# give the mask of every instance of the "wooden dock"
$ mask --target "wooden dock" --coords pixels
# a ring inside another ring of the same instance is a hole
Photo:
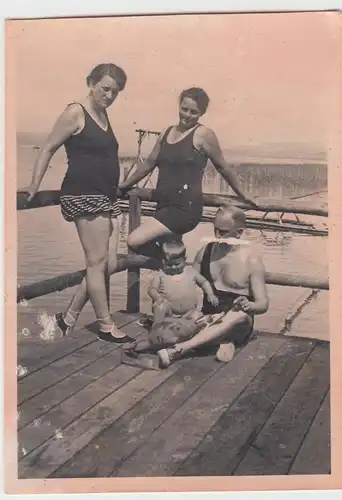
[[[23,369],[18,381],[18,478],[31,478],[191,476],[319,474],[330,474],[330,377],[329,343],[307,339],[260,333],[227,364],[218,363],[210,352],[180,360],[164,370],[148,370],[126,365],[121,362],[122,348],[98,341],[94,324],[89,322],[92,317],[85,313],[80,320],[80,326],[68,337],[51,341],[41,339],[32,315],[22,316],[20,323],[29,329],[18,337],[18,364]],[[115,313],[115,319],[124,331],[135,337],[146,335],[146,330],[137,323],[141,314]]]

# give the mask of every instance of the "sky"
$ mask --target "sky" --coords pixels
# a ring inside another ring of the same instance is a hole
[[[199,86],[205,89],[211,99],[208,111],[201,121],[215,131],[224,149],[240,145],[287,142],[307,143],[325,150],[334,101],[333,61],[336,21],[331,13],[279,14],[225,14],[112,18],[64,19],[12,21],[9,32],[14,49],[13,55],[16,72],[15,84],[17,131],[47,133],[67,103],[84,97],[88,90],[85,83],[86,76],[95,65],[102,62],[113,62],[123,67],[128,77],[126,88],[109,109],[109,115],[120,144],[121,152],[133,152],[136,146],[135,127],[159,130],[177,122],[179,92],[191,86]]]

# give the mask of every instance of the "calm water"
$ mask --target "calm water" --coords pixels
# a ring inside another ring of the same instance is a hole
[[[62,218],[59,206],[18,212],[18,280],[21,285],[84,268],[84,258],[73,224],[67,223]],[[328,272],[327,238],[313,237],[289,233],[271,232],[261,232],[257,230],[246,230],[245,237],[254,241],[263,253],[265,265],[268,271],[326,277]],[[326,188],[326,168],[319,165],[291,166],[279,166],[251,165],[245,164],[239,170],[239,176],[246,189],[255,196],[265,196],[276,199],[298,196]],[[269,313],[257,319],[257,326],[268,331],[279,331],[283,326],[285,315],[302,299],[305,290],[284,287],[268,286],[271,301]],[[320,292],[315,300],[292,326],[295,334],[328,339],[328,292]],[[75,289],[68,289],[62,292],[52,294],[30,301],[29,308],[33,312],[64,310]],[[30,146],[18,146],[18,187],[29,184],[33,165],[37,152]],[[64,154],[61,150],[53,159],[42,185],[42,189],[59,189],[66,169]],[[111,297],[112,311],[126,307],[126,272],[111,277]],[[188,249],[189,260],[193,258],[200,245],[200,238],[212,234],[211,224],[201,224],[196,229],[183,237]],[[203,188],[205,192],[228,193],[227,185],[209,165],[205,175]],[[141,309],[146,312],[150,312],[150,302],[146,295],[146,287],[151,275],[150,271],[143,270],[141,274]],[[121,218],[120,241],[120,252],[126,252],[125,242],[128,224],[127,216],[123,214]],[[326,201],[326,193],[309,198],[318,201]],[[304,220],[315,220],[312,216]]]

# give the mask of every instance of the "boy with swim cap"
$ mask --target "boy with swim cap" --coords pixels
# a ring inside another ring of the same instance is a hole
[[[261,257],[257,255],[249,242],[240,239],[245,227],[245,214],[241,210],[231,207],[225,207],[219,209],[215,218],[214,225],[215,237],[197,253],[194,263],[194,269],[201,273],[210,283],[219,302],[212,303],[204,296],[202,314],[224,314],[221,322],[203,330],[187,341],[175,344],[172,348],[164,349],[157,352],[162,366],[166,367],[176,358],[189,351],[209,343],[220,343],[216,356],[219,361],[229,361],[233,357],[235,348],[245,344],[252,333],[254,315],[265,313],[268,309],[269,301],[265,283],[265,272]]]

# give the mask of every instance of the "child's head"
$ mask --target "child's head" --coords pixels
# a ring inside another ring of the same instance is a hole
[[[161,245],[163,266],[164,271],[168,274],[177,274],[182,272],[185,266],[186,262],[186,249],[184,243],[180,240],[176,240],[174,241],[166,241]]]
[[[245,228],[246,221],[246,217],[244,212],[237,208],[230,206],[225,207],[221,207],[217,212],[214,222],[214,226],[215,236],[224,238],[231,237],[240,238]]]

